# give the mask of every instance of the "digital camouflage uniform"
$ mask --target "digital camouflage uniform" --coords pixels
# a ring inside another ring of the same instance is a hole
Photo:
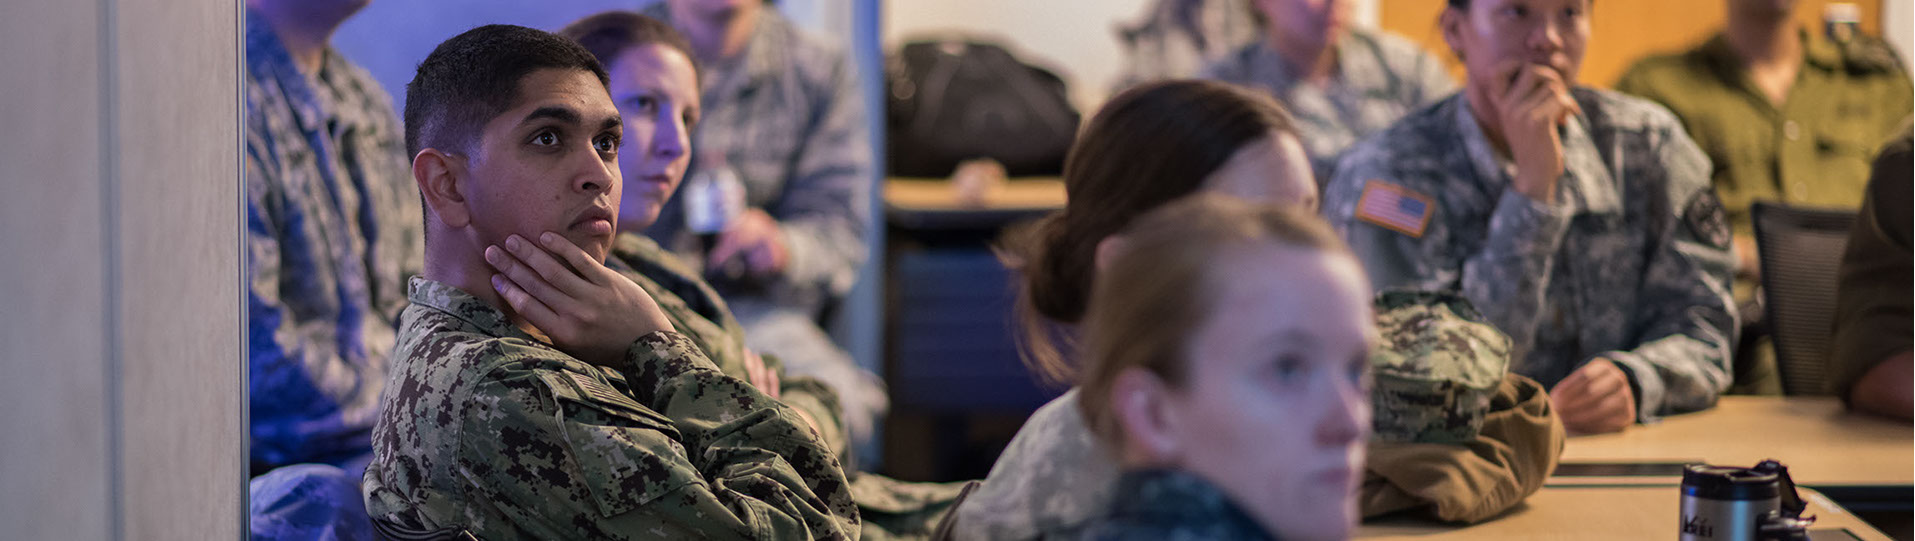
[[[689,267],[646,237],[626,234],[618,237],[606,265],[632,280],[650,294],[677,330],[722,372],[740,380],[746,378],[742,331],[721,298]],[[860,510],[861,539],[909,539],[926,537],[961,491],[961,484],[908,483],[848,470],[850,496]],[[843,461],[845,439],[835,393],[815,380],[801,377],[782,377],[780,401],[811,416],[823,442]],[[782,371],[775,357],[765,357],[768,369]]]
[[[739,379],[747,378],[743,356],[744,332],[718,294],[692,268],[645,236],[627,234],[618,236],[606,265],[633,280],[652,296],[679,333],[686,335],[725,373]],[[904,482],[847,468],[852,498],[859,508],[862,525],[862,539],[872,540],[927,538],[962,491],[963,483],[918,483]],[[810,415],[816,422],[821,438],[837,452],[841,463],[849,463],[848,441],[837,396],[830,388],[811,378],[785,375],[774,354],[762,351],[767,368],[781,373],[781,401]]]
[[[736,378],[721,373],[690,337],[674,332],[655,332],[635,340],[621,366],[607,368],[586,364],[539,341],[512,325],[501,312],[451,286],[415,277],[401,326],[382,414],[373,436],[376,457],[363,478],[366,509],[387,535],[462,528],[482,539],[682,539],[703,537],[752,539],[857,538],[860,525],[850,488],[833,450],[789,407]]]
[[[1418,365],[1418,361],[1440,359],[1454,362],[1453,366],[1428,368],[1422,385],[1401,384],[1375,390],[1374,399],[1390,406],[1376,409],[1372,421],[1384,438],[1373,438],[1361,501],[1364,516],[1434,505],[1437,516],[1446,520],[1479,520],[1514,505],[1539,488],[1560,455],[1563,432],[1538,384],[1528,379],[1502,373],[1508,361],[1507,338],[1489,324],[1476,319],[1466,303],[1449,294],[1390,292],[1378,296],[1374,307],[1382,341],[1371,356],[1373,365]],[[1132,494],[1116,486],[1123,471],[1105,444],[1089,430],[1078,404],[1078,389],[1073,389],[1035,411],[1004,450],[985,481],[953,511],[952,532],[958,540],[1025,540],[1080,532],[1087,522],[1111,506],[1114,494]],[[1450,402],[1476,406],[1439,408],[1444,415],[1428,416],[1390,392],[1410,391],[1428,397],[1488,377],[1498,382],[1493,398],[1484,404],[1463,400]],[[1474,425],[1482,430],[1459,442],[1447,419],[1453,413],[1475,418]],[[1378,450],[1400,463],[1377,464]],[[1377,370],[1408,374],[1413,370],[1381,367]],[[1432,471],[1439,474],[1436,482],[1423,481]]]
[[[1194,475],[1168,470],[1147,470],[1126,473],[1116,481],[1115,492],[1127,496],[1113,499],[1105,512],[1079,528],[1046,537],[1046,539],[1095,541],[1273,541],[1277,539],[1235,504],[1214,484]]]
[[[422,269],[423,220],[399,125],[388,97],[368,74],[329,48],[322,50],[319,70],[310,77],[300,72],[271,27],[249,9],[246,23],[245,148],[249,419],[252,474],[293,463],[316,462],[356,469],[370,452],[369,440],[399,312],[405,305],[404,279]]]
[[[778,222],[790,257],[784,273],[766,283],[722,284],[718,290],[746,330],[747,344],[756,350],[777,353],[790,372],[818,378],[839,394],[845,410],[847,436],[860,441],[869,439],[889,403],[881,380],[861,367],[817,324],[820,311],[849,292],[871,250],[864,233],[870,228],[872,195],[877,176],[857,74],[845,51],[799,29],[769,5],[762,11],[745,48],[733,58],[701,64],[701,118],[692,135],[693,158],[685,178],[692,178],[715,157],[734,171],[744,186],[747,206],[762,209]],[[702,268],[702,253],[685,225],[685,191],[679,189],[644,233]],[[655,2],[642,13],[668,22],[672,21],[667,2]]]
[[[1729,291],[1731,267],[1728,227],[1708,181],[1709,163],[1670,113],[1651,102],[1610,92],[1577,87],[1571,93],[1584,112],[1561,128],[1565,167],[1554,204],[1539,203],[1510,188],[1514,167],[1494,153],[1462,94],[1420,111],[1347,151],[1325,195],[1324,213],[1345,237],[1379,290],[1398,287],[1459,292],[1512,340],[1512,370],[1551,387],[1595,356],[1610,359],[1628,376],[1640,420],[1710,408],[1729,383],[1729,364],[1738,324]]]
[[[1336,74],[1326,87],[1302,83],[1289,62],[1262,40],[1245,46],[1206,70],[1205,77],[1262,90],[1281,101],[1297,123],[1297,133],[1307,135],[1300,138],[1319,187],[1331,179],[1340,153],[1367,135],[1382,130],[1406,114],[1455,92],[1455,84],[1439,60],[1410,41],[1387,33],[1353,29],[1336,42],[1337,59]]]
[[[1509,366],[1509,338],[1488,325],[1466,300],[1449,293],[1394,290],[1378,294],[1375,307],[1381,342],[1371,356],[1372,374],[1373,441],[1392,442],[1459,443],[1475,439]]]

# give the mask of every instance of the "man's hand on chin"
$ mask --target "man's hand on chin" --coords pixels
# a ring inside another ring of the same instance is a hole
[[[491,277],[492,286],[515,312],[546,334],[556,348],[591,364],[614,367],[622,360],[633,342],[649,333],[676,330],[651,296],[629,279],[608,268],[561,235],[546,231],[535,244],[515,234],[508,237],[502,246],[486,246],[485,259],[498,272]]]

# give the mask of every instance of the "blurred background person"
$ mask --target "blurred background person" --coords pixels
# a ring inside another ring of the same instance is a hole
[[[1120,27],[1116,33],[1124,54],[1114,91],[1118,92],[1136,85],[1162,80],[1196,77],[1213,64],[1263,36],[1261,21],[1244,15],[1251,13],[1251,0],[1156,0],[1147,5],[1147,11],[1138,22]]]
[[[1370,291],[1355,260],[1321,219],[1296,206],[1258,206],[1221,195],[1200,195],[1170,204],[1132,223],[1094,287],[1084,326],[1085,352],[1079,409],[1123,469],[1109,507],[1079,530],[1057,537],[1068,539],[1338,540],[1352,537],[1358,518],[1357,493],[1370,426],[1369,351],[1377,340],[1369,303]]]
[[[1512,370],[1544,383],[1566,428],[1582,433],[1619,431],[1636,422],[1710,408],[1727,385],[1737,318],[1728,292],[1731,268],[1728,227],[1708,180],[1708,161],[1666,109],[1639,98],[1578,86],[1577,80],[1590,32],[1588,0],[1450,0],[1439,18],[1443,36],[1466,67],[1466,89],[1449,99],[1415,113],[1347,151],[1325,193],[1325,213],[1345,236],[1378,289],[1457,290],[1512,340]]]
[[[1004,248],[1009,264],[1022,273],[1017,312],[1021,344],[1031,369],[1049,382],[1073,383],[1077,378],[1076,325],[1083,321],[1096,274],[1116,253],[1117,233],[1140,216],[1193,193],[1220,193],[1260,202],[1315,208],[1317,190],[1290,117],[1274,100],[1247,89],[1214,81],[1180,80],[1143,84],[1114,96],[1085,127],[1068,156],[1063,177],[1068,195],[1065,209],[1010,237]],[[953,531],[958,539],[1029,539],[1071,531],[1105,509],[1118,473],[1115,461],[1102,456],[1077,409],[1078,393],[1073,390],[1037,409],[1004,450],[985,481],[953,511]]]
[[[861,367],[818,325],[824,312],[848,292],[870,250],[865,238],[875,174],[864,105],[856,88],[858,77],[845,52],[803,32],[762,0],[665,0],[647,7],[643,13],[668,22],[688,37],[701,69],[702,118],[692,137],[694,152],[685,187],[663,206],[658,220],[645,232],[660,243],[701,263],[745,329],[749,348],[777,355],[792,374],[816,377],[834,389],[843,400],[847,430],[856,447],[866,447],[889,403],[881,380]],[[738,188],[719,187],[708,194],[742,189],[742,202],[715,213],[694,196],[704,182],[742,184]],[[700,230],[687,226],[690,213],[697,223]]]
[[[1745,325],[1744,347],[1738,352],[1733,393],[1780,394],[1781,383],[1761,321],[1762,309],[1757,295],[1759,264],[1749,207],[1757,201],[1850,209],[1860,206],[1875,152],[1915,107],[1909,76],[1891,46],[1877,38],[1861,34],[1829,36],[1799,28],[1793,20],[1797,0],[1726,0],[1727,26],[1691,50],[1643,58],[1625,71],[1615,89],[1648,98],[1668,107],[1681,120],[1688,134],[1710,158],[1712,183],[1720,197],[1732,228],[1737,265],[1735,291]]]
[[[369,75],[328,45],[338,26],[366,5],[364,0],[249,0],[246,4],[245,163],[249,349],[248,358],[251,474],[252,531],[255,538],[312,538],[325,531],[343,537],[369,533],[356,486],[371,453],[370,436],[395,334],[394,323],[405,302],[404,280],[422,268],[422,215],[408,169],[402,130],[387,95]],[[274,471],[297,462],[314,464]]]
[[[1359,140],[1386,127],[1409,112],[1450,95],[1457,87],[1440,60],[1410,41],[1382,31],[1352,27],[1351,15],[1353,0],[1255,0],[1251,3],[1262,30],[1261,39],[1244,46],[1207,68],[1205,76],[1266,91],[1283,103],[1297,122],[1301,140],[1319,184],[1330,181],[1339,153]]]
[[[1876,161],[1859,216],[1850,233],[1841,265],[1831,366],[1836,392],[1852,409],[1908,420],[1915,412],[1911,388],[1915,386],[1915,362],[1911,356],[1911,304],[1915,302],[1915,250],[1911,250],[1911,229],[1915,224],[1910,207],[1915,204],[1915,177],[1910,128],[1905,121],[1902,134],[1882,150]]]

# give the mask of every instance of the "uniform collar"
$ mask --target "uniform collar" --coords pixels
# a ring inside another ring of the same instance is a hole
[[[1620,196],[1616,190],[1610,171],[1590,134],[1588,113],[1602,114],[1593,109],[1593,100],[1583,98],[1588,89],[1579,88],[1571,91],[1586,114],[1575,116],[1559,130],[1563,145],[1565,172],[1558,189],[1559,203],[1571,204],[1575,210],[1592,213],[1615,213],[1621,210]],[[1513,179],[1514,165],[1508,159],[1497,155],[1475,117],[1466,92],[1459,92],[1450,99],[1454,102],[1454,119],[1458,133],[1462,136],[1469,159],[1479,178],[1485,179],[1488,186],[1508,187]]]
[[[505,314],[458,288],[420,276],[410,278],[408,298],[414,304],[442,312],[477,328],[485,334],[496,337],[508,337],[539,341],[511,323]]]
[[[1231,539],[1273,539],[1271,535],[1213,484],[1195,475],[1171,470],[1154,469],[1128,472],[1120,477],[1112,493],[1124,496],[1113,499],[1112,512],[1113,517],[1129,518],[1147,524],[1195,524],[1214,525],[1229,533]]]

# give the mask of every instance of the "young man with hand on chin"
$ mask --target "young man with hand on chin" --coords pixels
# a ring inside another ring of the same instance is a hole
[[[441,44],[422,64],[408,89],[407,144],[427,211],[426,271],[412,283],[380,420],[373,434],[375,459],[366,472],[364,494],[376,527],[392,538],[462,530],[482,538],[599,539],[719,537],[754,538],[855,538],[860,523],[836,455],[792,408],[721,372],[691,339],[679,333],[649,293],[603,263],[614,242],[622,185],[617,159],[623,138],[650,141],[650,124],[625,125],[609,96],[604,68],[577,44],[543,31],[493,24],[468,31]]]

